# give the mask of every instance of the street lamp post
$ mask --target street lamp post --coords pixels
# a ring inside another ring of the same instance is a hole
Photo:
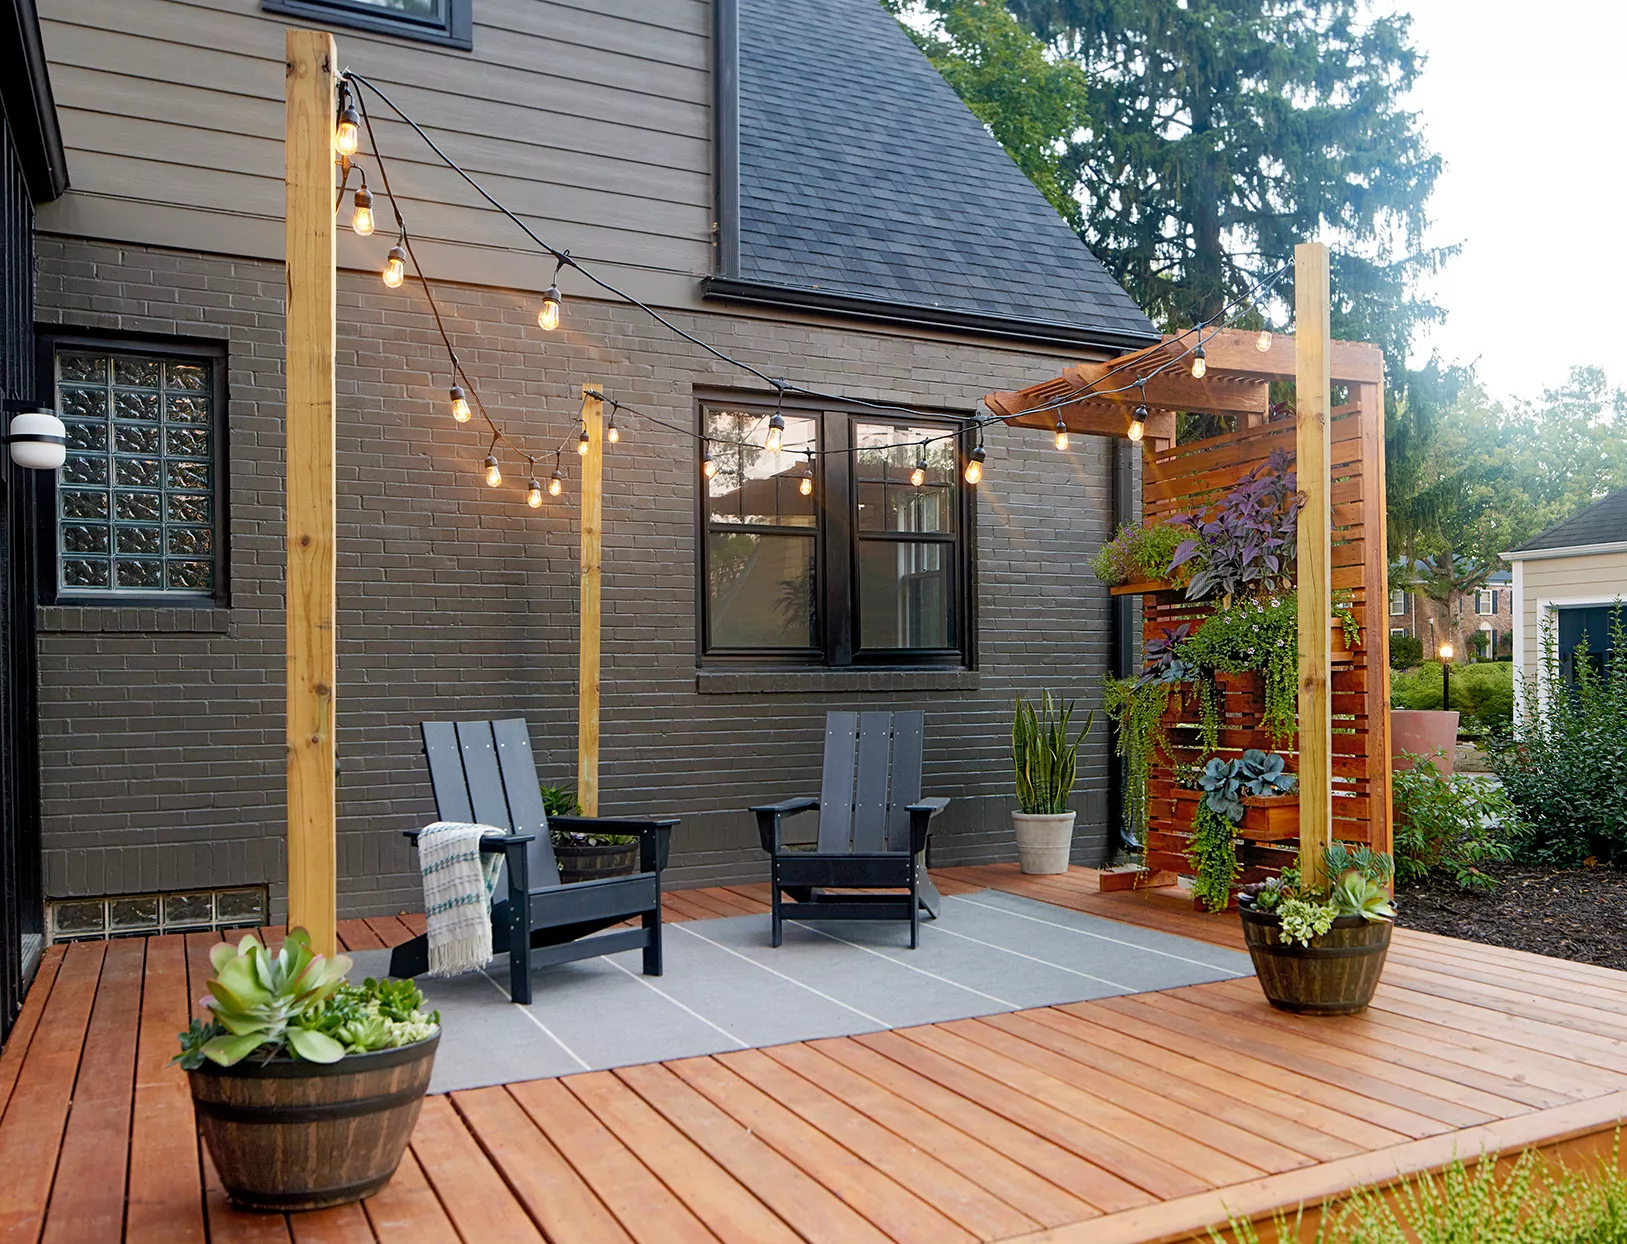
[[[1454,653],[1454,649],[1450,642],[1443,642],[1440,646],[1438,651],[1442,666],[1443,688],[1443,710],[1449,710],[1450,706],[1449,681],[1449,672]]]

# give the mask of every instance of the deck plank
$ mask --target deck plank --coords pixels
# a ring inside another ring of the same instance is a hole
[[[375,1244],[376,1238],[367,1215],[359,1202],[330,1208],[287,1215],[288,1225],[295,1244]]]
[[[385,1188],[361,1203],[378,1244],[460,1244],[457,1234],[410,1148],[403,1156],[397,1171]]]
[[[348,952],[382,949],[385,945],[384,941],[370,926],[368,921],[357,918],[339,920],[336,925],[336,935],[341,950]]]
[[[236,1208],[228,1199],[205,1144],[202,1151],[204,1198],[210,1244],[289,1244],[291,1238],[286,1214],[253,1212]]]
[[[2,1121],[54,983],[66,946],[58,943],[45,951],[18,1017],[0,1055],[0,1121]]]
[[[109,943],[104,956],[64,1136],[43,1235],[44,1244],[91,1244],[120,1240],[123,1230],[137,1041],[140,1021],[146,939],[124,939]]]
[[[0,1121],[0,1170],[7,1174],[0,1182],[0,1241],[33,1241],[39,1238],[52,1186],[107,943],[81,942],[70,944],[49,995],[36,1039],[31,1043],[4,1119]]]
[[[447,1096],[426,1097],[411,1144],[412,1151],[444,1209],[465,1244],[540,1244],[543,1237],[458,1115]]]

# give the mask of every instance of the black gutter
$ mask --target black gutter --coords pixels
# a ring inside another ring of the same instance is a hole
[[[739,273],[740,243],[739,213],[740,193],[739,166],[739,35],[738,0],[714,0],[713,53],[714,179],[715,208],[714,231],[716,272],[724,279],[737,278]]]
[[[1161,338],[1157,333],[1138,333],[1086,327],[1051,321],[1031,320],[937,307],[925,307],[820,290],[720,276],[704,279],[701,291],[706,298],[724,302],[826,313],[916,328],[932,328],[1047,345],[1106,347],[1117,350],[1131,350],[1157,343]],[[733,244],[738,257],[738,236]]]
[[[68,188],[67,162],[61,137],[34,0],[11,0],[0,13],[0,100],[17,149],[30,195],[37,204],[59,198]]]

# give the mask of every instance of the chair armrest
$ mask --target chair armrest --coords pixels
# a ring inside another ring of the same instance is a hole
[[[635,835],[640,838],[640,871],[660,873],[666,867],[670,851],[671,832],[680,822],[680,818],[646,819],[628,819],[564,816],[549,816],[549,829],[564,832]]]
[[[907,807],[910,819],[910,851],[912,855],[918,855],[925,849],[930,833],[930,821],[948,805],[949,799],[941,797],[925,798]]]
[[[749,809],[757,818],[760,840],[763,849],[770,854],[778,854],[780,849],[779,830],[781,818],[817,809],[820,801],[813,797],[796,797],[771,805],[756,806]]]
[[[483,835],[480,841],[479,850],[488,853],[502,852],[513,844],[528,844],[535,841],[535,834],[506,834],[504,835]],[[415,845],[422,832],[421,829],[403,831],[403,836]]]

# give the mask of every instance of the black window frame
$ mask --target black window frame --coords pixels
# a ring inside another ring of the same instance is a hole
[[[230,606],[230,523],[228,350],[221,341],[84,331],[42,332],[37,336],[37,386],[54,410],[56,403],[56,355],[59,349],[120,353],[191,360],[206,359],[210,362],[210,396],[215,414],[210,462],[215,575],[211,593],[168,591],[64,591],[59,584],[60,516],[58,509],[59,474],[55,471],[35,471],[39,538],[37,544],[37,576],[41,604],[96,608],[214,609]]]
[[[414,40],[464,51],[472,50],[472,0],[438,0],[443,14],[436,22],[352,0],[261,0],[261,8],[269,13]]]
[[[697,446],[695,452],[696,657],[699,668],[800,670],[929,668],[974,669],[976,648],[976,488],[964,482],[972,415],[951,411],[923,411],[915,417],[851,405],[786,398],[784,414],[815,418],[819,452],[814,461],[816,521],[813,527],[816,612],[814,620],[815,647],[804,649],[721,647],[710,643],[710,532],[740,528],[711,522],[708,489],[699,468],[706,444],[707,410],[722,408],[770,417],[776,407],[759,396],[712,393],[696,396]],[[954,433],[953,530],[943,533],[860,531],[858,520],[859,492],[855,482],[855,426],[860,423],[939,427]],[[948,612],[951,643],[943,648],[863,648],[859,642],[860,592],[858,548],[863,541],[940,543],[951,547]]]

